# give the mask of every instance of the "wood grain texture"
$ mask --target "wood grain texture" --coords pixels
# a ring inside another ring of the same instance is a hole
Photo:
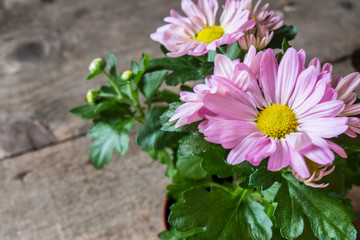
[[[150,40],[149,34],[162,24],[162,18],[168,14],[169,9],[179,4],[175,1],[157,0],[147,1],[117,0],[53,1],[18,1],[4,1],[0,8],[0,13],[3,13],[3,22],[0,26],[0,86],[0,129],[7,128],[13,129],[17,128],[19,122],[24,123],[24,127],[13,135],[14,131],[2,131],[3,135],[0,140],[0,158],[8,157],[37,148],[26,138],[32,130],[28,126],[36,125],[41,138],[46,139],[48,144],[63,141],[86,132],[89,124],[67,113],[70,109],[83,103],[87,90],[91,88],[97,88],[102,84],[107,83],[101,77],[92,81],[84,81],[88,74],[88,64],[96,57],[107,57],[107,53],[111,51],[117,54],[119,69],[129,69],[130,59],[140,59],[142,52],[146,52],[152,56],[160,56],[160,51],[157,44]],[[17,147],[8,139],[13,139],[20,143]]]
[[[87,150],[90,141],[84,137],[74,140],[9,160],[2,161],[0,165],[0,187],[1,191],[0,204],[0,239],[5,240],[23,239],[34,240],[103,239],[119,239],[128,240],[157,239],[155,234],[163,230],[162,221],[162,206],[165,194],[165,187],[168,182],[164,175],[165,168],[150,158],[135,145],[131,144],[130,149],[125,158],[117,159],[102,170],[96,170],[88,163]]]
[[[165,168],[147,157],[139,148],[132,144],[129,153],[121,159],[116,159],[102,171],[96,171],[90,164],[87,156],[90,140],[80,136],[87,131],[89,123],[68,114],[68,110],[83,103],[86,91],[91,88],[96,88],[105,83],[104,79],[89,81],[84,80],[88,74],[87,67],[91,60],[97,57],[106,57],[110,50],[118,56],[119,69],[126,70],[131,59],[139,59],[143,51],[154,57],[161,56],[157,43],[150,40],[148,35],[164,24],[162,19],[168,15],[171,8],[180,10],[180,1],[168,0],[84,0],[80,1],[62,0],[0,0],[0,159],[5,159],[0,162],[0,240],[27,239],[25,240],[52,239],[58,240],[103,239],[137,240],[157,239],[156,234],[162,230],[161,211],[167,180],[164,176]],[[308,59],[317,56],[322,60],[331,60],[335,62],[334,73],[344,75],[354,71],[350,57],[355,50],[360,48],[360,23],[358,19],[360,12],[360,0],[304,0],[300,1],[280,0],[270,0],[270,6],[282,16],[287,24],[293,24],[299,28],[299,35],[292,45],[306,50]],[[353,199],[354,211],[360,216],[359,188],[354,188],[349,195]]]

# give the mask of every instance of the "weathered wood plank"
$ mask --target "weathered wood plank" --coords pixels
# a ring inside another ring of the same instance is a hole
[[[104,79],[84,81],[88,73],[87,68],[92,59],[105,56],[111,50],[118,56],[120,69],[127,69],[131,59],[139,59],[143,51],[155,56],[160,55],[157,44],[150,40],[149,35],[157,26],[161,25],[162,19],[173,5],[179,5],[176,1],[157,0],[147,1],[118,0],[55,1],[37,1],[18,0],[16,1],[5,1],[0,10],[4,19],[0,27],[0,86],[0,130],[2,134],[0,141],[0,158],[12,156],[38,147],[26,138],[30,135],[46,140],[44,145],[65,140],[86,132],[88,123],[69,114],[68,110],[82,103],[88,89],[96,88],[105,83]],[[19,122],[24,123],[21,129],[17,127]],[[35,124],[38,129],[32,130]],[[16,147],[13,142],[20,143]]]
[[[9,157],[49,144],[65,140],[86,132],[88,123],[68,114],[68,110],[82,103],[88,88],[97,88],[100,84],[100,80],[86,81],[88,63],[95,57],[106,57],[107,52],[112,51],[118,56],[120,69],[126,69],[130,60],[139,58],[143,51],[154,57],[159,56],[158,44],[150,41],[149,34],[164,23],[162,19],[167,16],[171,8],[180,10],[180,1],[154,0],[143,1],[123,0],[88,0],[84,1],[56,0],[2,0],[0,6],[0,19],[2,23],[0,27],[0,102],[0,130],[2,134],[0,141],[0,158]],[[360,2],[355,0],[340,1],[332,0],[277,1],[271,0],[271,7],[284,16],[285,22],[299,27],[299,36],[294,42],[294,46],[306,49],[309,57],[319,56],[322,60],[337,58],[351,54],[359,45],[359,22],[357,17],[360,11]],[[30,134],[33,138],[41,139],[41,142],[29,140]],[[24,123],[20,129],[18,123]]]
[[[162,209],[165,193],[165,187],[168,182],[164,175],[165,168],[150,158],[135,145],[131,144],[129,153],[125,157],[115,160],[103,170],[96,170],[88,163],[87,150],[90,141],[84,137],[79,139],[60,144],[18,157],[0,162],[0,187],[1,191],[0,206],[0,239],[5,240],[23,239],[30,240],[50,239],[54,240],[83,239],[121,239],[126,240],[157,239],[156,234],[163,230],[162,223]]]
[[[298,27],[298,34],[292,45],[298,49],[302,48],[307,51],[308,58],[319,57],[322,61],[327,60],[332,60],[341,58],[345,56],[350,56],[355,50],[360,48],[360,42],[356,39],[360,39],[360,22],[357,20],[360,13],[360,1],[356,0],[304,0],[299,1],[287,0],[282,0],[278,1],[269,1],[273,7],[279,9],[281,14],[283,14],[286,24],[291,24]]]

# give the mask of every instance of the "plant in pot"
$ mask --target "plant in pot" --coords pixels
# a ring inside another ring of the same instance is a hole
[[[127,152],[130,132],[138,121],[136,143],[154,159],[168,166],[165,175],[173,181],[167,188],[167,197],[171,203],[167,219],[168,229],[158,235],[162,239],[355,239],[357,233],[352,223],[355,219],[351,211],[351,203],[345,196],[352,185],[360,185],[360,146],[357,134],[360,134],[360,103],[354,90],[360,83],[359,73],[352,73],[344,77],[332,75],[332,66],[328,62],[322,65],[317,57],[306,64],[306,51],[293,49],[288,42],[296,37],[297,27],[287,25],[268,8],[268,4],[261,6],[259,1],[254,6],[251,0],[226,0],[219,20],[215,18],[219,7],[217,0],[199,0],[197,4],[189,0],[181,0],[184,16],[173,10],[165,20],[167,24],[157,29],[150,37],[160,43],[165,57],[152,59],[144,53],[139,62],[131,61],[130,70],[119,72],[116,68],[116,57],[110,52],[107,62],[99,58],[91,62],[89,80],[101,75],[106,77],[108,85],[87,92],[85,105],[72,109],[72,113],[84,119],[94,120],[87,135],[95,140],[90,147],[90,157],[94,166],[99,169],[111,162],[114,151],[121,157]],[[161,88],[164,83],[169,86],[178,86],[180,93]]]

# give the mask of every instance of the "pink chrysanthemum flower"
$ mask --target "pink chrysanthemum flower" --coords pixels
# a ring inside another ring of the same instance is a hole
[[[261,0],[257,2],[254,8],[253,7],[252,0],[245,0],[241,2],[242,4],[242,8],[250,11],[252,18],[256,20],[256,25],[251,29],[243,36],[239,40],[239,44],[242,49],[247,50],[253,45],[259,50],[263,49],[269,44],[273,37],[274,31],[278,29],[283,26],[283,21],[277,15],[276,17],[273,11],[268,11],[269,4],[265,4],[259,11]]]
[[[164,21],[170,23],[157,29],[157,31],[150,36],[153,40],[162,44],[170,51],[167,55],[171,57],[178,57],[186,54],[196,56],[203,55],[210,51],[214,51],[219,47],[226,44],[230,44],[238,40],[245,32],[253,27],[255,23],[254,19],[249,18],[249,11],[241,8],[239,0],[227,0],[225,4],[223,12],[220,18],[220,24],[216,26],[216,15],[218,8],[218,4],[217,0],[198,0],[198,5],[189,0],[182,0],[181,5],[182,9],[186,16],[182,16],[177,12],[173,10],[170,11],[170,17],[166,17]]]
[[[354,104],[358,97],[358,94],[354,91],[360,86],[360,74],[355,72],[351,73],[344,77],[338,76],[334,78],[329,81],[329,86],[327,95],[324,100],[335,99],[341,100],[345,103],[345,107],[343,111],[338,115],[348,117],[348,122],[347,124],[349,127],[345,133],[349,136],[355,138],[360,132],[360,119],[357,117],[353,117],[360,114],[360,103]],[[322,68],[319,59],[315,58],[308,64],[315,66],[320,74],[322,72],[327,72],[332,75],[332,65],[329,63],[325,63]]]
[[[224,95],[230,92],[236,92],[236,88],[244,91],[248,89],[250,94],[251,90],[256,91],[253,86],[259,70],[260,62],[263,52],[256,53],[256,49],[252,46],[241,64],[239,60],[231,61],[229,58],[223,55],[219,54],[215,56],[214,69],[214,75],[210,76],[205,79],[205,84],[199,84],[194,87],[194,92],[190,92],[184,91],[180,93],[180,100],[184,102],[184,103],[176,109],[175,114],[171,117],[169,121],[173,121],[178,120],[175,127],[179,127],[194,122],[204,119],[206,114],[211,116],[211,112],[203,105],[203,99],[205,95],[216,92]]]
[[[278,66],[274,52],[270,49],[265,52],[261,60],[258,81],[260,92],[253,91],[251,95],[246,91],[239,90],[234,94],[208,94],[203,97],[204,106],[213,114],[207,118],[208,122],[203,132],[207,141],[221,144],[224,148],[231,149],[226,161],[231,164],[238,164],[246,160],[256,166],[264,159],[269,157],[268,170],[277,171],[289,165],[301,178],[310,178],[310,172],[306,163],[305,159],[324,166],[332,164],[334,157],[334,151],[343,157],[347,157],[341,147],[327,140],[343,133],[347,130],[347,117],[337,117],[343,110],[345,106],[342,100],[332,100],[321,102],[327,91],[327,87],[330,77],[330,73],[319,74],[314,65],[304,69],[305,53],[302,49],[298,53],[294,48],[289,48]]]

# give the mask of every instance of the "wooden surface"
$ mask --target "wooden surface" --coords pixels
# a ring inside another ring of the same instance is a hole
[[[158,45],[150,40],[149,34],[163,24],[162,20],[172,8],[179,10],[180,1],[158,0],[137,1],[133,0],[84,0],[80,1],[60,0],[0,0],[0,160],[0,239],[119,239],[128,240],[157,239],[156,234],[162,230],[161,211],[167,180],[164,176],[164,167],[152,161],[133,144],[125,157],[115,160],[103,170],[97,172],[89,163],[87,153],[90,142],[84,135],[90,123],[68,114],[68,110],[82,103],[88,88],[96,88],[104,82],[98,79],[94,81],[86,81],[88,62],[97,57],[105,57],[110,50],[118,56],[120,69],[126,70],[131,59],[138,59],[144,51],[153,57],[160,56]],[[352,55],[360,46],[360,0],[305,0],[299,1],[272,0],[271,5],[284,19],[287,24],[295,24],[299,29],[299,34],[293,44],[297,49],[304,48],[309,59],[316,56],[334,62],[334,73],[343,75],[355,71],[352,61]],[[358,187],[349,194],[354,203],[354,211],[360,216],[360,191]]]

